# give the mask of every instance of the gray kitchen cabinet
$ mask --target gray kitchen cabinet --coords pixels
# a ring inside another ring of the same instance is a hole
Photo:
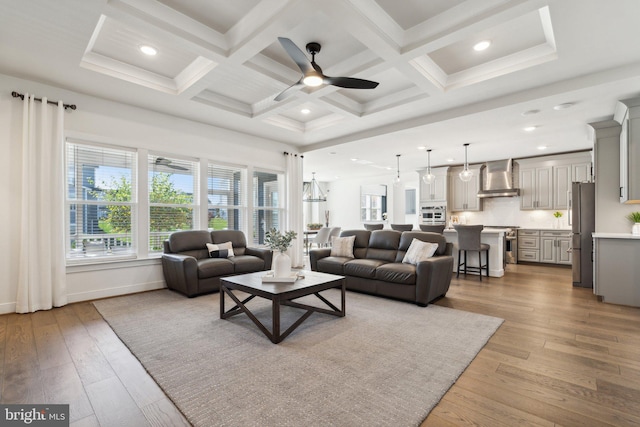
[[[521,210],[553,209],[553,167],[549,166],[531,167],[522,167],[521,165],[519,174],[521,195]]]
[[[566,264],[571,265],[572,261],[572,257],[569,251],[571,240],[571,233],[568,231],[554,231],[542,230],[540,233],[540,263]]]
[[[540,261],[540,240],[539,236],[540,234],[539,230],[519,229],[518,232],[518,257],[519,261],[538,262]]]
[[[430,183],[424,183],[423,176],[427,173],[426,169],[422,169],[418,170],[420,185],[420,202],[443,202],[445,205],[447,201],[447,193],[448,167],[444,167],[442,168],[432,168],[431,172],[434,177],[433,181]]]
[[[569,208],[569,194],[572,182],[591,182],[591,162],[587,162],[585,163],[575,163],[553,166],[553,209],[560,210],[564,210]]]
[[[451,189],[449,201],[450,208],[453,212],[462,211],[481,211],[483,207],[483,199],[477,197],[478,192],[481,190],[481,166],[468,166],[473,173],[471,181],[465,182],[459,179],[459,173],[464,169],[461,167],[451,168],[450,179],[450,189]]]
[[[621,124],[620,145],[620,193],[619,195],[621,203],[640,203],[640,98],[637,98],[618,102],[614,115],[614,120]]]

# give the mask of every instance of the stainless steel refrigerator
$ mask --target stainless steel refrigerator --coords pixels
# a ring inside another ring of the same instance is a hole
[[[589,288],[593,288],[593,251],[592,234],[595,230],[595,183],[580,183],[574,182],[572,186],[570,201],[570,210],[569,217],[571,221],[572,233],[572,256],[573,286]]]

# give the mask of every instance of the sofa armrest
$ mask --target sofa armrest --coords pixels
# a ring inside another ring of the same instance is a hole
[[[452,256],[448,255],[440,255],[442,256],[433,257],[418,263],[416,267],[416,302],[418,305],[425,306],[434,299],[445,295],[449,288],[453,272],[453,267],[454,261]]]
[[[192,296],[198,294],[198,286],[197,259],[191,256],[176,254],[163,254],[161,259],[164,276],[168,288],[176,290],[183,293],[188,296]]]
[[[252,255],[260,258],[264,260],[265,264],[265,270],[270,270],[272,265],[273,251],[267,248],[249,247],[245,247],[245,255]]]
[[[309,251],[309,255],[310,265],[312,271],[317,271],[317,260],[330,256],[331,248],[319,248],[317,249],[313,249]]]

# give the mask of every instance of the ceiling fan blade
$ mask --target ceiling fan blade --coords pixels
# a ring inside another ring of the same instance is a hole
[[[298,66],[303,73],[304,74],[309,71],[313,70],[311,63],[307,57],[290,39],[282,37],[278,37],[279,41],[285,50],[288,54]]]
[[[325,76],[324,83],[344,88],[359,89],[372,89],[377,87],[379,83],[373,81],[355,78],[345,77],[329,77]]]
[[[297,89],[301,86],[304,86],[302,82],[302,80],[300,80],[294,84],[283,91],[274,98],[274,101],[280,101],[285,99],[292,95],[295,91]]]
[[[178,170],[182,170],[184,171],[188,170],[188,168],[181,166],[177,165],[173,165],[169,164],[165,166],[169,166],[167,167]]]

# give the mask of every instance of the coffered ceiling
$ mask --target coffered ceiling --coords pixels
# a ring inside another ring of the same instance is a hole
[[[426,154],[417,147],[431,148],[433,166],[463,162],[463,143],[469,143],[470,162],[541,154],[537,147],[546,146],[545,154],[590,148],[586,123],[611,117],[616,100],[640,95],[640,51],[634,44],[640,37],[640,2],[633,0],[236,0],[0,0],[0,73],[36,80],[80,92],[291,144],[305,153],[305,177],[315,170],[322,181],[357,175],[376,175],[395,168],[396,154],[401,154],[402,169],[409,172],[426,165]],[[326,75],[355,77],[379,82],[379,87],[369,90],[344,89],[333,86],[301,89],[280,103],[273,98],[300,79],[301,72],[276,39],[290,38],[303,51],[312,40],[323,45],[315,59]],[[146,56],[138,49],[145,44],[157,49],[156,56]],[[472,47],[483,39],[492,42],[486,50],[477,52]],[[556,105],[569,103],[571,108],[553,109]],[[525,126],[536,126],[534,132],[523,132]]]

